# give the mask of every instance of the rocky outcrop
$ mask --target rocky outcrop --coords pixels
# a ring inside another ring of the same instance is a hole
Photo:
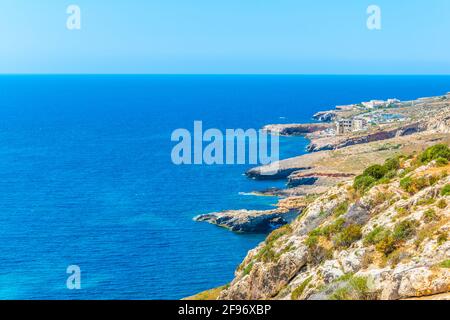
[[[429,120],[427,130],[440,133],[444,133],[449,134],[450,132],[450,108],[446,108],[430,121]]]
[[[327,150],[334,150],[354,145],[362,144],[390,139],[397,137],[410,135],[428,130],[429,126],[429,122],[417,122],[415,123],[409,124],[391,129],[377,131],[364,134],[345,136],[341,136],[313,139],[306,149],[310,152],[315,152]]]
[[[323,122],[330,122],[336,119],[337,115],[335,111],[320,111],[322,112],[317,112],[317,113],[313,115],[313,119]]]
[[[253,210],[232,210],[200,215],[194,218],[195,221],[202,222],[207,222],[230,230],[231,231],[242,233],[267,233],[273,230],[289,223],[300,213],[300,210],[293,210],[278,209],[274,210],[261,211]]]
[[[262,130],[269,133],[284,136],[299,136],[327,129],[331,127],[331,124],[321,123],[314,123],[310,124],[276,124],[268,125],[264,126]]]
[[[249,170],[245,173],[247,177],[257,180],[283,180],[287,178],[294,172],[299,171],[310,169],[310,167],[305,167],[277,168],[274,171],[266,166],[256,167]]]
[[[347,180],[350,178],[355,176],[354,174],[348,173],[331,172],[327,173],[321,172],[309,172],[305,173],[304,171],[296,171],[288,176],[288,180],[287,184],[289,188],[300,186],[317,184],[319,179],[330,179],[340,181]]]

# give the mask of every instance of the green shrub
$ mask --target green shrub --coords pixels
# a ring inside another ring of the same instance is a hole
[[[444,243],[448,240],[448,237],[446,233],[444,232],[443,232],[439,234],[437,240],[438,245],[442,245]]]
[[[439,158],[443,158],[449,160],[450,160],[450,149],[447,145],[443,144],[438,144],[428,148],[423,152],[419,155],[419,161],[424,164],[428,163],[433,160],[435,160]]]
[[[447,207],[447,203],[445,199],[440,199],[437,204],[436,204],[439,209],[445,209]]]
[[[305,289],[311,281],[313,277],[311,276],[310,276],[301,283],[299,287],[298,287],[292,292],[291,297],[292,300],[296,300],[301,296]]]
[[[348,201],[346,201],[340,204],[335,208],[333,213],[335,217],[338,217],[348,212],[349,205]]]
[[[448,259],[444,261],[439,264],[440,267],[443,268],[450,268],[450,259]]]
[[[379,226],[375,228],[370,232],[368,233],[364,239],[364,244],[367,245],[373,245],[377,243],[383,239],[383,236],[386,231],[386,229],[380,226]]]
[[[321,229],[318,229],[319,235],[325,236],[325,237],[329,238],[333,235],[341,231],[342,231],[343,227],[345,223],[345,219],[341,218],[340,218],[338,219],[337,219],[332,223],[326,226]]]
[[[373,165],[369,167],[363,172],[363,176],[368,176],[373,178],[376,180],[378,180],[384,177],[388,171],[388,170],[385,166],[379,165]]]
[[[393,234],[393,238],[398,241],[405,240],[411,237],[415,234],[417,225],[418,225],[418,222],[414,220],[404,220],[396,225],[394,228]]]
[[[253,267],[253,262],[250,263],[244,268],[243,273],[244,276],[249,274],[251,271]]]
[[[447,196],[450,195],[450,184],[445,185],[442,189],[441,192],[442,197],[443,196]]]
[[[436,220],[438,218],[436,213],[434,209],[428,209],[428,210],[424,212],[424,219],[426,222],[430,222]]]
[[[350,290],[351,289],[347,287],[343,287],[338,289],[328,298],[331,300],[351,300]]]
[[[425,188],[434,185],[440,178],[437,176],[424,176],[416,178],[410,177],[406,177],[400,180],[400,187],[407,192],[411,194],[412,194],[416,193]]]
[[[369,298],[369,291],[368,287],[367,278],[363,277],[353,277],[349,282],[350,285],[352,289],[356,292],[358,299],[363,300],[365,300]]]
[[[387,256],[396,250],[397,244],[397,242],[392,235],[393,234],[389,231],[380,234],[380,238],[375,247],[377,251],[381,252],[382,253],[386,256]]]
[[[439,166],[444,166],[448,165],[449,161],[448,159],[440,157],[441,158],[436,159],[436,164]]]
[[[414,190],[412,189],[413,183],[413,179],[410,177],[406,177],[400,180],[400,187],[407,192],[411,193]]]
[[[339,279],[335,282],[342,282],[346,281],[347,283],[345,286],[341,287],[334,291],[334,293],[329,296],[329,300],[368,300],[373,299],[372,295],[369,290],[367,282],[367,278],[363,277],[354,277],[352,274],[349,279],[341,280]]]
[[[391,179],[397,175],[397,171],[400,167],[400,157],[394,157],[396,158],[391,158],[385,161],[384,165],[378,165],[380,164],[373,165],[365,169],[362,175],[356,177],[354,181],[354,186],[355,190],[363,193],[369,189],[376,184],[384,184],[389,183]]]
[[[408,214],[408,210],[406,208],[402,207],[397,207],[396,210],[396,212],[399,214],[397,215],[404,216]]]
[[[272,248],[273,248],[273,245],[271,244],[263,247],[258,253],[255,258],[257,261],[270,262],[275,260],[275,253]]]
[[[313,248],[313,247],[317,246],[319,237],[318,235],[312,234],[310,233],[308,237],[305,241],[305,245],[309,247],[309,248]]]
[[[265,241],[267,243],[272,243],[274,242],[284,235],[288,234],[292,232],[292,227],[288,224],[285,225],[271,232],[267,237]]]
[[[394,157],[396,158],[387,159],[385,162],[384,167],[385,167],[387,171],[394,171],[394,172],[400,168],[400,162],[399,157]]]
[[[277,255],[275,253],[273,249],[274,244],[277,240],[283,236],[292,232],[292,227],[288,224],[287,224],[271,232],[267,237],[265,241],[265,246],[259,251],[255,257],[256,260],[259,261],[268,262],[273,261],[277,259]]]
[[[353,187],[358,191],[363,192],[367,191],[369,189],[376,184],[377,180],[374,178],[370,176],[360,175],[355,178]]]
[[[426,205],[430,205],[434,203],[435,203],[436,199],[432,198],[432,197],[428,198],[424,198],[417,201],[417,205],[420,206]]]
[[[354,242],[359,240],[362,236],[361,227],[360,225],[352,224],[342,230],[334,239],[336,244],[337,245],[341,247],[348,247]]]

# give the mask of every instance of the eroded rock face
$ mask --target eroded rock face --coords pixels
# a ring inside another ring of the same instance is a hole
[[[320,112],[316,112],[318,113],[314,114],[313,119],[323,122],[330,122],[334,120],[337,116],[336,112],[334,111],[322,111]]]
[[[433,183],[412,194],[405,191],[399,184],[404,175],[373,187],[361,197],[355,197],[350,182],[333,187],[306,206],[302,214],[291,223],[271,234],[266,241],[250,252],[237,270],[235,278],[227,289],[222,291],[219,299],[406,299],[415,297],[436,296],[450,292],[450,271],[448,267],[450,256],[450,195],[442,193],[443,188],[450,183],[450,177],[444,173],[450,170],[450,165],[441,168],[434,162],[418,168],[405,176],[415,179],[434,177]]]
[[[376,141],[380,141],[390,139],[396,137],[412,135],[412,134],[425,131],[429,129],[429,122],[415,122],[417,123],[412,123],[392,129],[382,130],[365,134],[345,136],[339,136],[315,139],[313,139],[307,149],[310,152],[315,152],[327,150],[334,150],[354,145],[363,144]]]
[[[278,124],[268,125],[263,127],[263,131],[273,134],[285,136],[298,136],[306,134],[324,130],[329,128],[333,125],[322,123],[312,123],[310,124]]]
[[[279,209],[275,210],[264,211],[236,210],[232,210],[201,215],[194,218],[195,221],[203,222],[207,222],[218,226],[223,227],[235,232],[250,233],[265,233],[291,222],[300,212],[300,210],[290,210]]]

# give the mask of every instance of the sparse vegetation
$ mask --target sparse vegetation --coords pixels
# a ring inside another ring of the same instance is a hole
[[[255,261],[260,261],[267,262],[276,260],[279,256],[277,256],[273,249],[275,242],[283,236],[288,234],[292,232],[292,227],[288,224],[275,230],[271,233],[269,235],[266,239],[265,241],[265,245],[258,253],[255,257]]]
[[[374,298],[374,294],[370,292],[368,287],[367,278],[354,276],[350,273],[349,276],[344,279],[343,277],[339,278],[336,282],[347,282],[345,285],[339,288],[332,294],[329,297],[330,300],[368,300]]]
[[[397,207],[396,210],[397,214],[401,217],[405,216],[409,213],[407,209],[403,207]]]
[[[253,262],[251,262],[244,268],[243,273],[244,276],[249,274],[251,271],[253,267]]]
[[[445,243],[448,239],[447,233],[443,232],[442,232],[438,235],[437,242],[439,246]]]
[[[301,283],[299,287],[298,287],[292,292],[291,297],[292,300],[297,300],[303,293],[305,289],[314,277],[310,276]]]
[[[440,267],[443,268],[450,268],[450,259],[448,259],[444,261],[439,264]]]
[[[334,241],[337,246],[344,247],[348,247],[354,242],[359,240],[362,236],[361,227],[360,225],[352,224],[345,228],[338,234],[335,236]]]
[[[444,196],[449,196],[450,194],[450,184],[448,184],[444,186],[441,191],[441,195]]]
[[[438,217],[435,210],[431,208],[424,212],[424,219],[427,223],[438,219]]]
[[[340,204],[334,209],[333,214],[336,217],[338,217],[346,213],[347,213],[349,205],[348,201],[346,201]]]
[[[379,226],[375,228],[370,232],[368,233],[364,239],[364,245],[372,245],[376,244],[382,240],[384,235],[385,232],[386,234],[386,229],[380,226]]]
[[[418,222],[414,220],[406,220],[399,223],[394,227],[393,236],[396,241],[400,241],[405,240],[413,236],[415,233]]]
[[[404,178],[400,180],[400,187],[405,191],[411,194],[414,194],[425,188],[434,185],[438,180],[439,182],[440,177],[433,175],[429,175],[431,176],[425,176],[417,177],[417,178],[409,176]]]

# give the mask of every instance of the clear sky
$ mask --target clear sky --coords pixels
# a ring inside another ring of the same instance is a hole
[[[236,73],[371,74],[450,74],[450,0],[442,0],[218,0],[0,0],[0,73]],[[366,8],[373,3],[382,9],[382,30],[368,30]],[[76,3],[81,9],[81,30],[66,29],[67,7]]]

